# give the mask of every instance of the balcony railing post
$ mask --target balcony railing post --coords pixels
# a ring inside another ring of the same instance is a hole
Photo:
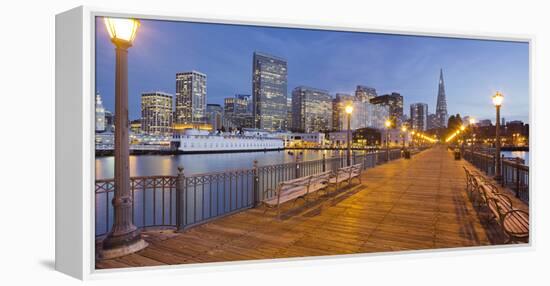
[[[300,155],[296,154],[295,161],[295,178],[299,178],[300,177],[299,170],[300,172],[299,167],[300,169],[299,162],[299,156]]]
[[[326,170],[326,154],[323,153],[322,156],[322,172],[325,172]]]
[[[181,231],[184,230],[186,222],[186,192],[185,181],[184,168],[180,166],[181,167],[177,167],[178,171],[176,182],[176,221],[177,231]]]
[[[515,194],[518,199],[520,196],[520,170],[519,166],[520,162],[520,158],[518,157],[516,157],[516,166],[515,164],[516,172],[516,194]]]
[[[253,177],[254,175],[253,182],[253,206],[254,208],[257,206],[259,199],[258,201],[259,195],[259,186],[258,167],[258,162],[259,161],[255,160],[253,162]]]

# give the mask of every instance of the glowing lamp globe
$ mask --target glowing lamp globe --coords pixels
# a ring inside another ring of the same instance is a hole
[[[385,126],[388,128],[391,127],[391,121],[390,120],[386,120],[385,122]]]
[[[503,97],[502,93],[498,92],[496,92],[494,96],[492,98],[493,104],[496,106],[501,106],[503,101]]]
[[[461,126],[460,129],[462,131],[466,130],[465,129],[465,126]]]
[[[138,28],[140,24],[139,20],[127,18],[107,18],[107,16],[104,20],[106,27],[112,42],[117,46],[122,45],[127,46],[127,47],[131,46],[135,38]]]
[[[345,108],[345,111],[347,114],[351,114],[353,111],[353,106],[349,105],[348,104]]]

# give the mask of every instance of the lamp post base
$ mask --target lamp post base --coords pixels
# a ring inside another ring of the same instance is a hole
[[[99,259],[110,259],[119,257],[131,254],[141,250],[147,247],[148,243],[141,238],[139,228],[134,231],[123,235],[117,236],[113,236],[109,235],[103,242],[103,247],[99,253]]]

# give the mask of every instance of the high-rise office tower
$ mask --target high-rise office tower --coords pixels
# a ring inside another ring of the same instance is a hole
[[[248,110],[248,99],[244,99],[241,97],[235,96],[235,97],[224,98],[224,115],[225,119],[231,122],[233,126],[241,128],[252,128],[253,126],[252,114]]]
[[[207,123],[211,125],[213,130],[218,130],[222,128],[223,122],[223,107],[218,104],[207,104],[206,110],[207,116]]]
[[[387,106],[389,110],[389,114],[390,118],[393,122],[395,127],[401,120],[403,116],[403,98],[400,94],[396,92],[391,92],[393,93],[375,97],[370,100],[370,103],[374,104]]]
[[[251,95],[249,94],[235,94],[235,98],[243,100],[246,100],[247,104],[247,112],[252,114],[253,112],[253,100]]]
[[[176,73],[176,94],[175,123],[182,124],[206,123],[207,119],[206,113],[207,91],[207,77],[205,74],[195,71],[188,72]]]
[[[280,130],[286,128],[285,124],[287,115],[287,63],[285,59],[263,53],[254,52],[253,56],[252,87],[254,123],[256,128],[271,130]]]
[[[360,101],[369,101],[377,96],[377,94],[376,89],[371,87],[360,85],[359,84],[356,88],[355,95]]]
[[[299,86],[294,89],[292,93],[292,118],[293,130],[307,133],[327,130],[331,129],[332,121],[332,99],[328,92],[329,91],[303,86]]]
[[[438,90],[437,102],[436,109],[436,116],[437,120],[436,124],[437,124],[436,128],[445,128],[447,125],[448,116],[447,109],[446,97],[444,84],[443,73],[441,68],[440,70],[440,76]]]
[[[99,93],[96,93],[95,104],[95,131],[98,132],[104,132],[106,129],[105,109],[102,102],[102,99]]]
[[[424,103],[415,103],[410,105],[411,128],[415,130],[422,131],[424,131],[428,129],[428,105]]]
[[[147,134],[165,135],[171,133],[172,129],[173,101],[172,95],[162,92],[155,92],[142,93],[141,97],[141,131]]]

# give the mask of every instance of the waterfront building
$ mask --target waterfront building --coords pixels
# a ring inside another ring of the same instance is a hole
[[[141,125],[141,120],[139,119],[135,119],[130,122],[130,131],[134,134],[138,134],[142,132]]]
[[[436,110],[436,128],[445,128],[447,125],[448,118],[446,98],[444,83],[443,74],[442,69],[440,69],[440,77],[439,81],[437,101]]]
[[[352,135],[353,135],[352,139],[354,143],[361,147],[373,146],[380,145],[382,141],[381,140],[382,133],[380,129],[365,127],[367,128],[361,128],[354,131]]]
[[[303,86],[299,86],[294,89],[292,93],[292,116],[293,130],[309,133],[324,130],[328,130],[331,128],[332,116],[332,99],[328,92],[329,91]]]
[[[171,94],[157,91],[153,92],[149,92],[141,94],[141,131],[147,134],[168,134],[172,132],[173,111],[173,98]]]
[[[205,74],[195,71],[188,72],[176,73],[176,96],[175,119],[174,121],[179,124],[199,124],[206,123],[207,119],[206,113],[207,91],[207,77]]]
[[[348,137],[348,132],[346,131],[335,131],[329,133],[329,138],[330,146],[333,148],[345,148],[347,147]]]
[[[105,115],[105,109],[102,102],[102,99],[99,93],[96,93],[95,102],[95,132],[103,132],[106,130]]]
[[[207,123],[211,125],[213,130],[219,130],[222,128],[223,124],[223,117],[224,111],[223,107],[218,104],[207,104],[206,110],[207,116]]]
[[[276,135],[283,140],[285,147],[294,148],[319,148],[325,146],[325,133],[320,132],[304,133],[296,133],[283,133]]]
[[[396,92],[391,92],[393,93],[375,97],[370,99],[370,103],[383,106],[387,106],[389,109],[389,115],[395,128],[401,120],[403,116],[403,98],[400,94]]]
[[[411,128],[415,130],[424,131],[428,130],[428,104],[424,103],[415,103],[410,105],[411,127]]]
[[[282,130],[286,128],[285,124],[287,115],[287,63],[285,59],[263,53],[254,52],[253,57],[253,73],[252,77],[253,103],[253,111],[255,128],[270,130]]]

